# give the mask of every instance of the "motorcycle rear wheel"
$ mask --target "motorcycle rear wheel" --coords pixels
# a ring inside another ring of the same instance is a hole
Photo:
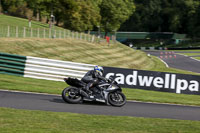
[[[108,103],[112,105],[113,106],[120,107],[126,104],[126,99],[125,95],[121,92],[112,92],[108,94]]]
[[[78,88],[74,87],[69,87],[65,88],[62,92],[62,97],[65,102],[75,104],[82,102],[82,97],[79,93],[79,92]]]

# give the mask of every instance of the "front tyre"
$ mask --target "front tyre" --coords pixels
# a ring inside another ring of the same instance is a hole
[[[78,88],[72,87],[69,87],[65,88],[62,92],[62,97],[65,102],[75,104],[80,103],[82,101],[82,97],[80,96]]]
[[[124,94],[120,92],[112,92],[108,94],[108,103],[112,105],[113,106],[120,107],[126,104],[126,98]]]

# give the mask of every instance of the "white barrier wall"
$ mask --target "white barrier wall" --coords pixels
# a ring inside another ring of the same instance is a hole
[[[27,56],[27,58],[24,71],[24,77],[28,77],[33,78],[50,80],[59,81],[63,81],[63,78],[68,77],[82,78],[87,71],[92,70],[95,65],[88,64],[78,63],[73,62],[56,60],[43,58],[33,57]]]

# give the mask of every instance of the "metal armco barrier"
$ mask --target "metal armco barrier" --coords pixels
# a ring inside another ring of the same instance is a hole
[[[86,72],[92,69],[93,69],[94,65],[78,63],[72,62],[64,61],[49,59],[34,57],[27,56],[27,58],[25,66],[24,77],[28,77],[35,78],[51,80],[59,81],[63,81],[64,76],[65,77],[69,77],[82,78]]]
[[[122,87],[129,88],[135,88],[139,89],[152,90],[177,93],[189,94],[193,94],[200,95],[200,76],[183,74],[179,74],[162,72],[149,71],[130,69],[117,68],[109,67],[104,67],[105,75],[108,79],[111,75]]]
[[[7,74],[18,75],[23,76],[24,74],[24,70],[25,66],[26,58],[25,56],[16,55],[4,53],[0,53],[0,73],[3,74]]]
[[[3,74],[19,75],[21,76],[33,78],[50,80],[59,81],[63,81],[64,76],[65,77],[69,77],[82,78],[86,72],[92,69],[93,69],[94,65],[79,63],[72,62],[66,61],[62,61],[50,59],[42,58],[27,56],[23,56],[10,54],[4,53],[0,53],[0,73]]]

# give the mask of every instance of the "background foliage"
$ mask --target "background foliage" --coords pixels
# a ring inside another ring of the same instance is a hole
[[[171,32],[188,34],[192,37],[200,36],[200,32],[199,34],[200,28],[200,1],[198,0],[180,0],[176,1],[172,0],[135,0],[136,10],[126,22],[122,24],[120,30],[125,31],[136,31],[157,32]]]
[[[47,23],[50,23],[50,16],[52,13],[55,17],[55,24],[66,28],[71,30],[78,31],[82,31],[97,30],[100,28],[101,31],[109,32],[118,31],[116,30],[125,31],[134,31],[138,32],[142,31],[149,32],[169,32],[182,33],[190,35],[190,37],[200,37],[200,0],[180,0],[176,1],[172,0],[110,0],[33,0],[1,0],[1,12],[16,16],[33,19]]]

